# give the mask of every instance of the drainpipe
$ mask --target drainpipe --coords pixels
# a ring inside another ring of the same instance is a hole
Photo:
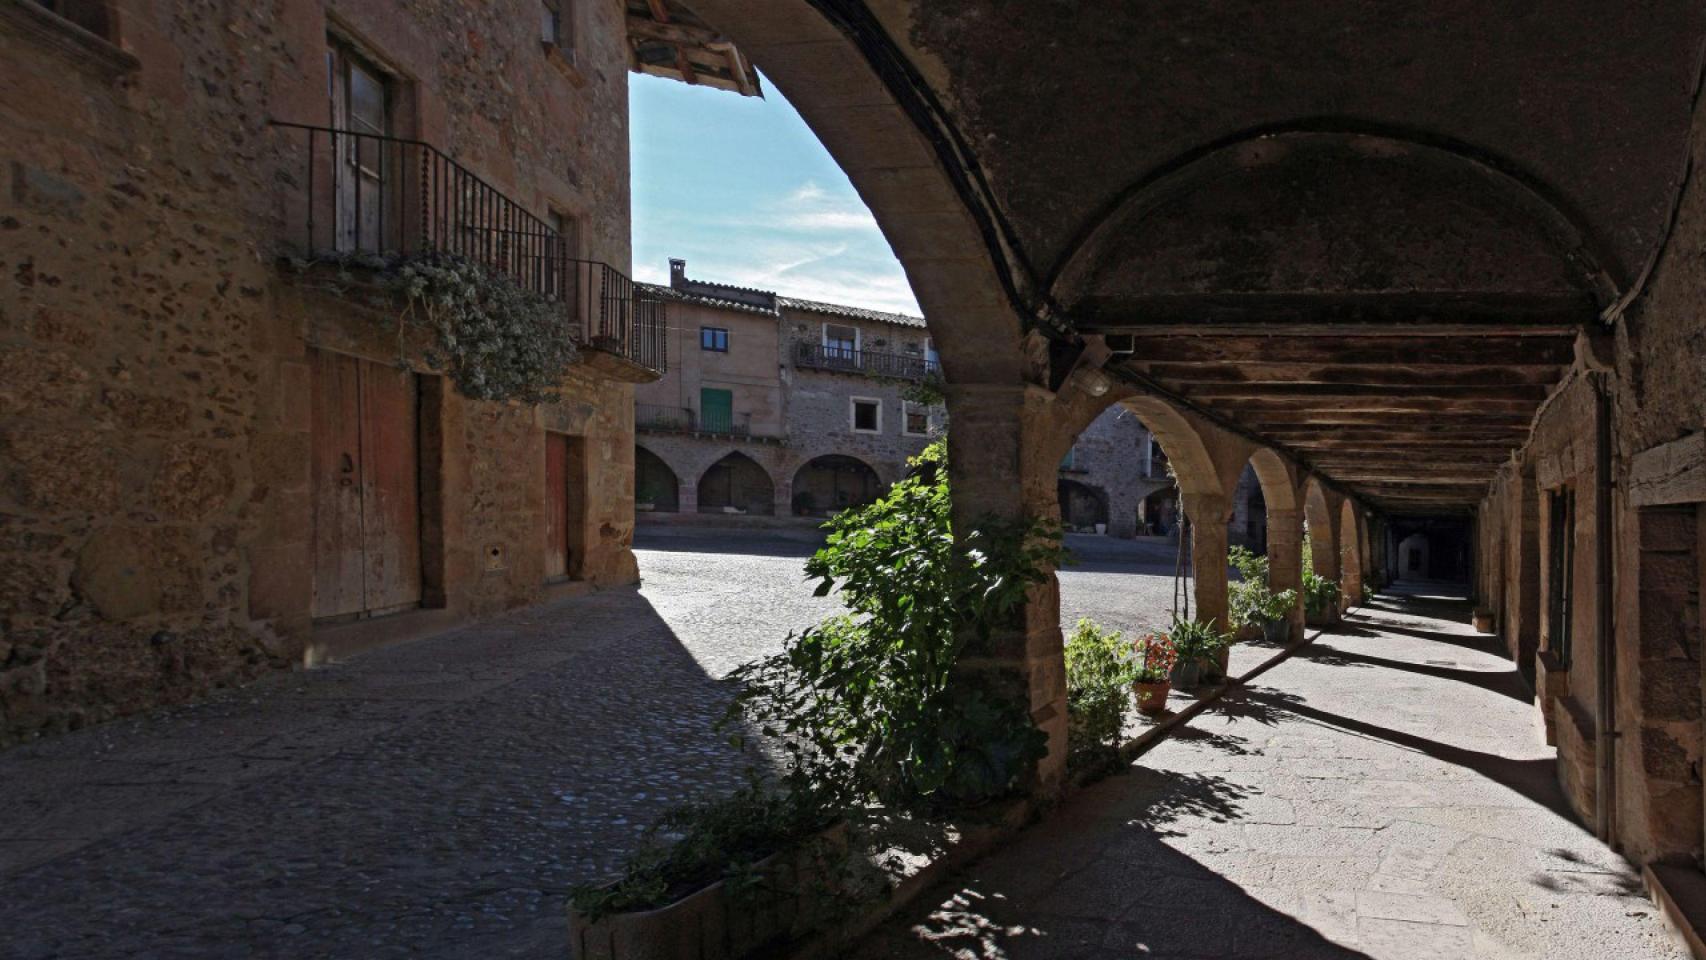
[[[1611,398],[1605,373],[1592,374],[1595,391],[1596,484],[1595,495],[1595,534],[1597,621],[1596,655],[1597,668],[1596,727],[1598,749],[1596,753],[1596,833],[1600,839],[1615,847],[1613,840],[1616,779],[1615,748],[1619,736],[1615,698],[1616,678],[1612,572],[1613,548],[1611,449]]]

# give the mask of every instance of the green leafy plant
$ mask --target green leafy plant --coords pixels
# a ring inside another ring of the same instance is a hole
[[[1125,712],[1131,686],[1139,671],[1139,665],[1119,632],[1102,629],[1088,618],[1079,620],[1065,643],[1069,745],[1069,764],[1082,767],[1096,767],[1109,762],[1121,743]]]
[[[871,800],[902,808],[936,808],[975,804],[1009,791],[1044,751],[1046,738],[1029,720],[1024,691],[988,673],[958,670],[966,649],[987,649],[997,629],[1012,628],[1027,592],[1063,560],[1059,531],[1039,524],[987,519],[968,530],[951,529],[945,443],[937,440],[914,460],[912,472],[872,505],[843,511],[829,521],[827,543],[805,566],[821,597],[837,590],[850,612],[788,637],[782,652],[743,666],[731,676],[743,687],[722,723],[754,729],[782,743],[789,782],[813,788],[847,804]]]
[[[1234,546],[1229,551],[1229,561],[1240,573],[1240,580],[1229,585],[1229,610],[1231,622],[1236,626],[1250,625],[1259,626],[1285,619],[1296,603],[1297,593],[1293,588],[1275,592],[1269,586],[1270,572],[1269,558],[1241,546]]]
[[[336,268],[334,287],[342,290],[356,283],[356,270],[383,295],[374,298],[374,306],[385,307],[400,299],[403,307],[396,314],[399,363],[406,365],[408,331],[425,331],[434,339],[422,358],[430,368],[444,371],[463,395],[474,400],[538,403],[552,400],[569,365],[577,358],[577,347],[566,326],[563,305],[549,297],[526,290],[509,277],[474,260],[453,254],[429,252],[403,255],[352,254],[300,263],[304,269],[320,264]]]
[[[678,806],[666,812],[648,831],[624,865],[622,876],[615,883],[579,886],[571,891],[571,905],[591,922],[609,914],[662,907],[719,880],[748,881],[735,886],[752,893],[753,866],[772,854],[807,841],[836,821],[835,810],[810,791],[794,789],[778,790],[749,773],[749,783],[725,798]]]
[[[1169,631],[1176,654],[1180,660],[1201,662],[1215,657],[1233,641],[1232,635],[1220,629],[1216,624],[1175,618]]]
[[[1312,618],[1326,617],[1335,610],[1340,594],[1340,583],[1314,573],[1313,550],[1310,538],[1306,533],[1302,545],[1302,582],[1306,615]]]
[[[1138,666],[1133,678],[1133,683],[1159,683],[1170,679],[1171,672],[1178,659],[1178,652],[1172,639],[1167,633],[1148,633],[1134,643]]]

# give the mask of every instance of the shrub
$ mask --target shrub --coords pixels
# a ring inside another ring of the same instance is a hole
[[[1217,625],[1194,620],[1175,619],[1169,632],[1177,657],[1184,661],[1204,661],[1212,658],[1231,644],[1233,638],[1230,633],[1220,630]]]
[[[1030,721],[1024,689],[987,674],[967,675],[955,669],[966,646],[987,647],[995,630],[1013,625],[1027,591],[1063,559],[1058,529],[991,518],[966,531],[952,531],[945,445],[939,440],[914,459],[912,473],[870,506],[842,511],[830,520],[828,542],[805,565],[820,597],[838,589],[850,612],[788,637],[783,652],[746,665],[731,675],[742,687],[723,724],[739,721],[781,740],[790,780],[849,804],[872,800],[902,808],[957,806],[981,802],[1010,790],[1045,750],[1046,738]]]
[[[1088,618],[1080,619],[1065,644],[1065,661],[1068,697],[1069,761],[1075,765],[1092,767],[1109,761],[1116,753],[1122,739],[1125,709],[1139,666],[1119,632],[1103,630]]]

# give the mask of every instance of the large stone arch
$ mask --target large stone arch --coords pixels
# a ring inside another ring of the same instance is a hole
[[[1340,573],[1341,605],[1346,608],[1360,604],[1364,581],[1366,548],[1362,532],[1362,515],[1353,500],[1345,498],[1340,508],[1341,569]]]
[[[1487,150],[1419,131],[1324,117],[1304,124],[1268,126],[1235,132],[1176,156],[1140,176],[1088,218],[1045,280],[1050,295],[1072,314],[1086,314],[1126,295],[1334,290],[1367,293],[1449,290],[1591,292],[1598,307],[1609,305],[1619,286],[1604,264],[1614,260],[1583,216],[1543,181]],[[1234,237],[1240,238],[1237,257],[1212,255]]]
[[[1340,581],[1340,525],[1342,517],[1339,507],[1339,494],[1327,489],[1318,477],[1310,475],[1305,485],[1304,510],[1308,531],[1311,565],[1316,576],[1335,582]]]
[[[1057,499],[1059,499],[1062,524],[1075,527],[1093,526],[1097,524],[1106,525],[1109,521],[1109,495],[1101,487],[1070,478],[1059,478],[1057,482]]]
[[[746,453],[736,450],[729,453],[710,464],[698,478],[696,485],[698,512],[705,513],[735,512],[757,515],[774,515],[776,507],[776,484],[770,472]]]
[[[807,459],[795,469],[789,482],[788,496],[791,514],[798,516],[827,516],[844,509],[855,508],[866,505],[880,497],[887,485],[873,466],[860,458],[842,453],[826,453]]]
[[[645,510],[648,503],[650,511],[661,512],[677,512],[680,508],[680,478],[676,471],[665,459],[642,444],[635,444],[635,498],[637,509]]]
[[[1029,320],[1040,314],[1037,287],[965,142],[917,66],[888,39],[896,33],[861,4],[753,3],[737,0],[697,0],[694,11],[740,45],[742,51],[789,100],[853,183],[900,261],[931,328],[947,380],[956,383],[1018,384],[1022,373],[1021,343]]]
[[[1252,452],[1249,462],[1256,475],[1265,505],[1270,588],[1277,592],[1290,589],[1298,593],[1289,618],[1293,639],[1301,639],[1305,630],[1301,575],[1301,556],[1303,516],[1299,500],[1298,468],[1270,448],[1262,447]]]

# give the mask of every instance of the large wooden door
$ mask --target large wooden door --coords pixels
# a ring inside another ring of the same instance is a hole
[[[561,579],[569,575],[568,497],[568,437],[560,433],[546,432],[545,467],[545,553],[544,569],[546,579]]]
[[[313,356],[312,438],[314,542],[313,616],[319,618],[388,612],[415,606],[421,599],[418,384],[414,373],[347,356],[317,350]]]
[[[316,350],[312,356],[311,444],[313,523],[313,617],[331,617],[360,612],[365,608],[363,581],[364,553],[362,525],[362,486],[360,428],[360,359]]]

